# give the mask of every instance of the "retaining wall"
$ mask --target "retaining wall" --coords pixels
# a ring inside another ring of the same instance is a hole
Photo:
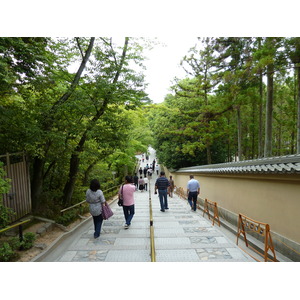
[[[276,250],[294,261],[300,261],[300,174],[271,174],[267,175],[259,174],[243,174],[233,175],[223,174],[219,175],[213,174],[205,174],[197,173],[193,168],[190,172],[186,167],[183,172],[179,170],[171,172],[164,167],[167,178],[172,175],[176,186],[181,187],[186,191],[187,182],[191,173],[200,183],[201,188],[199,196],[201,205],[206,197],[209,200],[217,202],[221,217],[236,227],[239,213],[243,214],[255,220],[269,224],[274,245]]]

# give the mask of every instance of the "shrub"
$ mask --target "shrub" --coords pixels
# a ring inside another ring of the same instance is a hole
[[[5,228],[10,222],[10,218],[14,213],[12,209],[7,207],[3,205],[2,200],[0,200],[0,228]],[[6,175],[4,170],[3,168],[3,164],[4,163],[0,162],[0,196],[2,199],[2,194],[4,194],[8,192],[10,188],[10,181],[9,179],[5,179],[4,176]]]
[[[33,247],[34,243],[35,239],[36,241],[36,236],[35,234],[31,232],[28,232],[23,235],[23,241],[20,242],[20,249],[23,250],[27,250]]]
[[[23,235],[23,239],[24,240],[20,241],[19,237],[14,237],[9,239],[8,242],[12,250],[27,250],[33,247],[34,243],[35,239],[36,241],[36,236],[35,234],[31,232],[28,232]]]
[[[72,211],[67,212],[55,219],[56,223],[66,226],[68,225],[78,218],[78,210],[74,209],[70,210]]]
[[[12,249],[8,242],[4,242],[1,246],[0,244],[0,262],[7,262],[15,260],[18,258],[18,254]]]

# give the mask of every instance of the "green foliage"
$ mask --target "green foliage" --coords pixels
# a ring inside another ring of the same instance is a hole
[[[8,192],[10,188],[10,179],[8,178],[4,178],[5,174],[6,175],[4,170],[3,168],[3,164],[4,163],[0,162],[0,195],[4,194]]]
[[[8,192],[10,188],[10,183],[9,185],[10,180],[4,178],[5,174],[3,167],[3,163],[1,161],[0,163],[0,197],[1,195],[0,204],[0,228],[4,228],[8,225],[10,221],[10,217],[14,214],[14,211],[10,208],[7,207],[3,205],[2,194],[4,194]]]
[[[31,176],[34,183],[32,193],[34,208],[37,213],[54,217],[61,208],[68,204],[73,204],[84,200],[84,191],[92,178],[99,178],[104,188],[109,187],[123,180],[125,170],[132,171],[135,164],[135,155],[137,151],[145,151],[150,141],[151,131],[141,122],[144,114],[141,108],[150,102],[144,91],[144,76],[130,67],[133,63],[142,69],[143,47],[148,47],[148,41],[126,38],[128,45],[116,44],[112,38],[97,38],[92,49],[93,60],[89,60],[82,76],[78,79],[68,66],[75,63],[79,66],[91,42],[89,38],[52,39],[48,38],[1,38],[0,43],[0,53],[5,59],[1,61],[0,72],[0,86],[5,93],[1,94],[0,118],[1,124],[0,141],[0,153],[26,151],[31,162]],[[69,181],[74,180],[71,187],[72,203],[65,203],[65,189]],[[117,172],[113,183],[112,172]],[[76,164],[72,160],[75,154]]]
[[[7,207],[3,205],[2,200],[0,202],[0,228],[5,228],[8,224],[9,226],[10,220],[10,218],[13,214],[14,216],[14,211],[10,208]]]
[[[12,250],[20,250],[24,251],[29,249],[33,247],[36,239],[36,235],[34,233],[30,232],[27,232],[23,234],[23,239],[24,240],[20,241],[19,237],[14,237],[9,239],[8,242]]]
[[[78,219],[78,209],[71,209],[71,210],[66,212],[61,216],[57,217],[55,220],[55,222],[64,226],[66,226],[70,224],[77,219]]]
[[[199,39],[199,43],[189,51],[181,63],[189,77],[182,80],[177,79],[172,87],[173,95],[167,95],[163,104],[152,106],[150,121],[155,140],[153,144],[157,151],[160,162],[171,168],[178,168],[193,165],[231,161],[238,156],[240,160],[257,158],[262,156],[262,143],[268,138],[264,136],[267,98],[265,80],[267,66],[274,64],[274,78],[275,82],[273,102],[273,146],[272,153],[276,155],[283,155],[296,153],[296,147],[297,105],[297,96],[299,92],[296,87],[300,79],[294,75],[293,66],[298,67],[300,60],[300,38],[247,38],[227,37],[225,38],[209,38]]]
[[[24,240],[20,241],[19,237],[14,237],[10,238],[6,241],[4,241],[0,242],[0,262],[9,262],[17,260],[19,257],[18,251],[20,250],[23,251],[27,250],[33,247],[36,236],[33,232],[27,232],[23,235],[23,239]]]
[[[20,243],[20,247],[18,247],[22,250],[27,250],[33,247],[34,243],[36,239],[36,235],[34,233],[30,232],[26,232],[23,236],[23,240]]]
[[[18,254],[13,250],[9,243],[5,242],[2,244],[0,244],[0,262],[8,262],[16,260],[18,258]]]

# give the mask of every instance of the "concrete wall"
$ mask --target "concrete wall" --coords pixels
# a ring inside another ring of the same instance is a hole
[[[274,244],[282,249],[284,255],[291,256],[299,261],[300,256],[288,250],[283,244],[283,242],[300,253],[300,175],[249,175],[245,174],[237,175],[208,175],[193,173],[194,177],[199,180],[201,188],[200,193],[200,198],[217,202],[220,212],[220,217],[225,216],[232,224],[237,225],[237,217],[239,213],[243,214],[257,221],[269,224]],[[182,173],[177,172],[171,173],[165,168],[166,176],[172,175],[177,187],[186,188],[190,173],[186,172]]]

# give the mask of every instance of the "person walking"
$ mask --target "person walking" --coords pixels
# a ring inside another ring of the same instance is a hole
[[[159,173],[159,165],[157,164],[155,168],[157,176]]]
[[[168,206],[167,195],[168,197],[169,191],[170,183],[166,177],[165,176],[165,172],[161,171],[160,173],[160,177],[158,178],[157,179],[155,185],[155,194],[157,194],[157,189],[158,191],[161,209],[162,212],[165,212],[165,209],[169,209]]]
[[[147,175],[147,167],[145,166],[143,170],[144,176],[145,178]]]
[[[169,180],[170,184],[170,195],[171,199],[173,197],[174,185],[175,187],[174,181],[171,175]]]
[[[146,175],[144,177],[144,183],[145,191],[147,191],[148,185],[148,179]]]
[[[89,188],[86,192],[86,202],[89,203],[89,209],[92,216],[93,217],[94,227],[95,232],[94,233],[94,238],[98,238],[100,235],[102,225],[103,221],[102,210],[102,203],[106,205],[108,205],[106,201],[103,193],[101,189],[100,188],[100,184],[98,180],[97,179],[93,179],[90,183],[90,187]]]
[[[135,185],[133,184],[133,180],[131,176],[126,176],[125,178],[125,182],[123,186],[123,190],[122,191],[122,186],[120,187],[119,192],[119,197],[122,197],[123,201],[123,210],[125,221],[124,229],[128,229],[131,224],[132,219],[135,213],[134,195],[135,189]]]
[[[138,190],[138,182],[139,178],[138,177],[136,172],[133,178],[134,184],[135,185],[135,189]]]
[[[200,193],[200,185],[198,180],[194,179],[194,175],[190,175],[190,180],[188,181],[187,188],[188,201],[190,205],[192,210],[196,211],[197,199],[197,198]]]
[[[152,165],[152,167],[153,173],[155,170],[155,166],[156,162],[154,158]]]
[[[139,182],[139,189],[142,193],[144,189],[144,183],[145,185],[143,177],[141,175],[138,184]]]

